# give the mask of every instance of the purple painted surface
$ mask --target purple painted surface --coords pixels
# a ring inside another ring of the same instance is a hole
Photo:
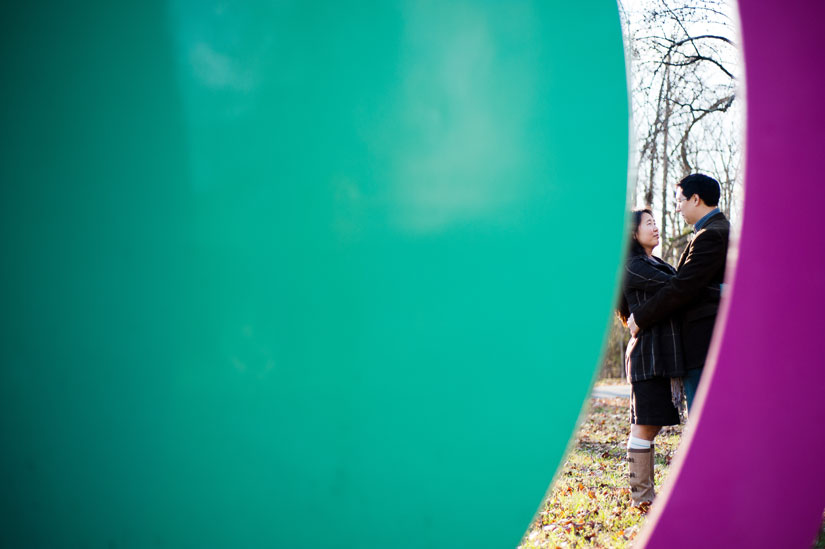
[[[699,395],[699,413],[688,432],[666,489],[639,539],[639,546],[676,548],[691,547],[810,548],[825,509],[825,255],[821,227],[825,206],[825,81],[825,0],[806,0],[790,4],[772,0],[740,1],[747,93],[747,142],[744,213],[735,272],[727,272],[733,288],[722,310]]]

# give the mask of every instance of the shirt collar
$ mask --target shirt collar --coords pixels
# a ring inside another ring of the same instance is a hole
[[[694,232],[698,232],[707,222],[711,217],[721,212],[718,208],[715,208],[707,214],[694,224]]]

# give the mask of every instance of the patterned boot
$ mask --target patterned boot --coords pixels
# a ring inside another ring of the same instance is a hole
[[[653,457],[654,453],[652,445],[650,449],[635,449],[629,448],[627,451],[627,459],[629,466],[629,482],[631,490],[631,496],[635,507],[646,502],[651,504],[655,497],[653,470]]]

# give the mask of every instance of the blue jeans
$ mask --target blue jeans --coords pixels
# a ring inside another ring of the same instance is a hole
[[[702,373],[703,368],[696,369],[688,370],[686,375],[683,378],[683,384],[687,402],[688,411],[690,411]]]

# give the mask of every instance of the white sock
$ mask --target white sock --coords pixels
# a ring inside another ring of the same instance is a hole
[[[626,446],[630,449],[648,449],[651,447],[652,441],[650,441],[640,438],[631,435],[628,440],[628,445]]]

